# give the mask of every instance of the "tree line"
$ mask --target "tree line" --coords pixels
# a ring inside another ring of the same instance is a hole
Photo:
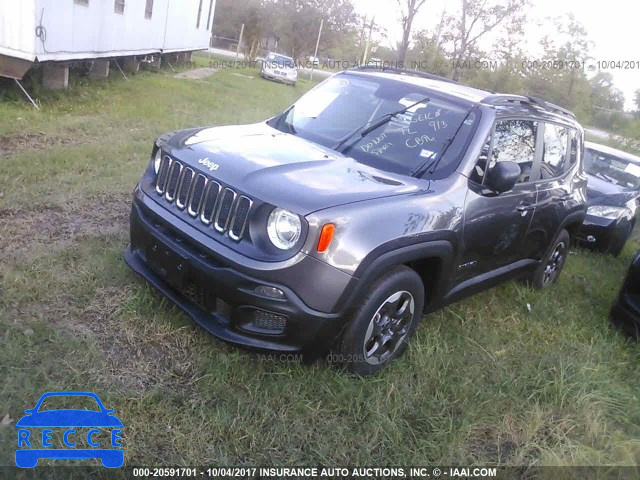
[[[438,20],[435,26],[428,29],[420,28],[416,21],[419,12],[429,6],[429,0],[395,0],[402,34],[394,48],[378,45],[375,39],[384,39],[387,33],[370,18],[357,15],[350,0],[217,0],[213,34],[221,37],[238,38],[240,25],[245,24],[241,49],[251,60],[263,53],[264,40],[270,37],[272,47],[277,40],[277,50],[301,62],[314,53],[320,22],[325,20],[318,56],[325,59],[336,59],[354,64],[362,63],[369,39],[373,38],[369,53],[386,64],[413,67],[450,78],[472,86],[499,92],[539,96],[575,112],[582,123],[617,130],[622,134],[640,140],[640,89],[635,92],[636,118],[622,113],[625,102],[624,94],[614,85],[611,73],[593,70],[594,60],[590,55],[593,45],[584,27],[572,16],[546,20],[553,23],[554,34],[543,36],[535,48],[539,53],[531,53],[532,45],[525,38],[526,19],[532,0],[454,0],[447,5],[448,10],[436,13]]]

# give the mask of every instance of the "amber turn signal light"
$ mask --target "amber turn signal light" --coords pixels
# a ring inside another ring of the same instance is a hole
[[[330,223],[329,224],[325,224],[322,228],[319,239],[317,247],[317,252],[321,253],[325,252],[328,248],[333,238],[335,231],[335,225]]]

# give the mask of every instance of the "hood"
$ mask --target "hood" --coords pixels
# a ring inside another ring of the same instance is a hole
[[[291,134],[281,132],[263,123],[251,125],[217,127],[179,132],[169,138],[161,137],[160,142],[166,141],[163,147],[176,158],[250,196],[303,215],[329,207],[382,197],[411,193],[428,188],[430,182],[381,171],[356,162],[351,158],[335,151]]]
[[[625,205],[628,201],[638,197],[640,192],[628,189],[587,173],[588,180],[587,191],[587,195],[588,205],[600,205],[621,206]]]

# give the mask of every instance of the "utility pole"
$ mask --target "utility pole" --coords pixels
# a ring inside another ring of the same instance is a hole
[[[241,30],[239,39],[236,51],[236,58],[238,58],[239,54],[239,52],[242,42],[245,24],[243,23],[241,27]]]
[[[321,19],[321,22],[317,39],[317,42],[315,47],[314,58],[312,62],[312,66],[310,76],[310,81],[312,81],[315,64],[317,57],[319,45],[320,40],[323,27],[323,25],[324,19]]]
[[[360,40],[358,46],[361,47],[364,43],[366,27],[367,27],[367,15],[365,15],[363,19],[363,23],[362,28],[360,34]],[[356,61],[357,61],[361,60],[360,59],[359,57]]]
[[[369,51],[371,39],[374,22],[375,17],[372,17],[371,23],[369,27],[369,31],[365,49],[365,51],[362,64],[366,65],[369,53]]]

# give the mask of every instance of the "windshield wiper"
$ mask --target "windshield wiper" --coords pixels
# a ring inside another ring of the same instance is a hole
[[[429,156],[425,162],[420,165],[414,170],[410,172],[410,175],[414,177],[420,177],[429,170],[430,174],[434,172],[447,149],[455,137],[455,135],[446,139],[439,152],[436,151]],[[438,153],[440,153],[439,157]]]
[[[376,119],[368,122],[362,126],[351,132],[338,141],[338,143],[332,148],[338,152],[343,146],[357,135],[359,134],[361,139],[366,136],[366,135],[388,122],[393,118],[406,112],[410,109],[419,104],[430,101],[430,97],[425,97],[408,106],[393,112],[387,113]]]
[[[469,112],[464,121],[460,123],[453,135],[447,138],[440,149],[440,154],[438,157],[438,152],[435,152],[427,158],[425,161],[409,174],[414,177],[419,177],[428,171],[433,174],[453,141],[458,135],[461,130],[473,113],[474,112]]]
[[[595,175],[602,179],[607,181],[610,183],[615,183],[617,186],[618,182],[616,180],[602,172],[597,172]]]

